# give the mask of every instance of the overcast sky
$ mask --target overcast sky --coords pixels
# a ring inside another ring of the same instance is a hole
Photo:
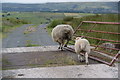
[[[40,3],[53,2],[110,2],[108,1],[112,2],[110,1],[115,2],[117,1],[118,2],[120,0],[2,0],[2,3],[8,2],[13,3]]]

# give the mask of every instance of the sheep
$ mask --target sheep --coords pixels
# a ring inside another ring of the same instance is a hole
[[[53,29],[51,34],[52,36],[53,41],[57,42],[58,44],[59,42],[59,46],[58,49],[60,49],[62,51],[63,51],[63,47],[67,47],[68,42],[71,40],[73,35],[74,31],[72,27],[72,26],[65,24],[60,24],[62,25],[58,25],[54,28]],[[64,42],[67,41],[66,43]]]
[[[87,66],[89,62],[88,61],[88,54],[90,53],[91,49],[90,48],[90,44],[88,40],[84,38],[80,37],[76,37],[75,41],[75,45],[74,48],[75,46],[75,51],[78,55],[78,61],[79,59],[82,63],[84,61],[83,57],[79,54],[84,52],[85,54],[84,58],[85,56],[85,59]]]

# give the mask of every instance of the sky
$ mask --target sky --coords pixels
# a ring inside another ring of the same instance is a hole
[[[41,3],[54,2],[116,2],[117,1],[118,2],[120,0],[2,0],[2,3]]]

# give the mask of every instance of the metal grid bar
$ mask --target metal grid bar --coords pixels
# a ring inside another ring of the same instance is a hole
[[[76,32],[80,27],[83,23],[84,22],[81,22],[76,29],[74,33],[75,35]]]
[[[96,32],[101,33],[114,34],[119,35],[120,33],[110,32],[101,31],[93,30],[89,30],[81,29],[77,29],[81,31],[92,32]]]
[[[94,49],[92,50],[103,53],[111,56],[115,56],[116,55],[112,54],[102,51]]]
[[[94,39],[102,41],[106,41],[120,43],[120,41],[117,41],[105,39],[98,38],[87,36],[79,36],[75,34],[77,31],[82,30],[80,31],[92,32],[105,33],[110,34],[114,34],[119,35],[120,33],[114,32],[108,32],[102,31],[92,30],[92,28],[91,28],[88,30],[83,29],[79,29],[83,23],[87,23],[100,24],[109,24],[116,25],[120,24],[120,22],[105,22],[91,21],[82,21],[78,27],[76,29],[74,33],[74,36],[83,37],[87,38]],[[112,61],[110,63],[105,61],[104,61],[98,57],[94,56],[89,56],[89,58],[93,59],[106,64],[110,66],[114,65],[113,64],[117,59],[120,55],[120,51],[117,53],[119,54],[113,55],[112,54],[97,50],[96,49],[98,47],[109,49],[114,50],[120,50],[120,49],[114,48],[110,48],[102,47],[98,45],[91,45],[95,47],[96,47],[96,48],[92,50],[103,53],[108,55],[115,56],[113,60],[112,58]],[[75,52],[74,49],[68,47],[64,48],[70,51]],[[94,24],[93,27],[95,26]]]
[[[120,43],[120,41],[117,41],[105,39],[98,38],[86,36],[81,36],[83,37],[93,39],[104,41],[107,41]],[[73,35],[75,36],[82,37],[78,35],[77,35]]]
[[[114,50],[120,50],[120,49],[114,48],[108,48],[96,45],[94,45],[92,44],[91,46],[103,48]]]
[[[89,58],[100,62],[105,64],[110,65],[110,63],[103,60],[99,59],[99,57],[93,56],[91,55],[87,57],[89,57]],[[72,48],[68,47],[64,47],[64,49],[65,49],[74,53],[75,53],[75,50]],[[80,55],[85,55],[83,54],[82,54]],[[111,64],[111,66],[112,66],[112,65]]]
[[[92,21],[82,21],[82,22],[87,23],[91,23],[104,24],[120,24],[120,22],[104,22]]]
[[[109,66],[113,66],[112,65],[117,59],[120,55],[120,50],[115,56],[113,60],[110,62]]]

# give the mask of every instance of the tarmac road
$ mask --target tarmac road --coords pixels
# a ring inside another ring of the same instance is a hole
[[[52,41],[51,36],[50,38],[50,34],[49,36],[48,33],[45,28],[46,26],[46,24],[44,24],[40,25],[36,27],[35,26],[36,30],[37,31],[25,34],[24,33],[25,29],[30,26],[34,24],[28,24],[24,25],[15,29],[15,30],[8,34],[8,36],[2,40],[2,48],[7,48],[22,47],[26,47],[27,40],[28,42],[29,40],[30,44],[41,46],[54,45],[56,45],[56,43]]]

